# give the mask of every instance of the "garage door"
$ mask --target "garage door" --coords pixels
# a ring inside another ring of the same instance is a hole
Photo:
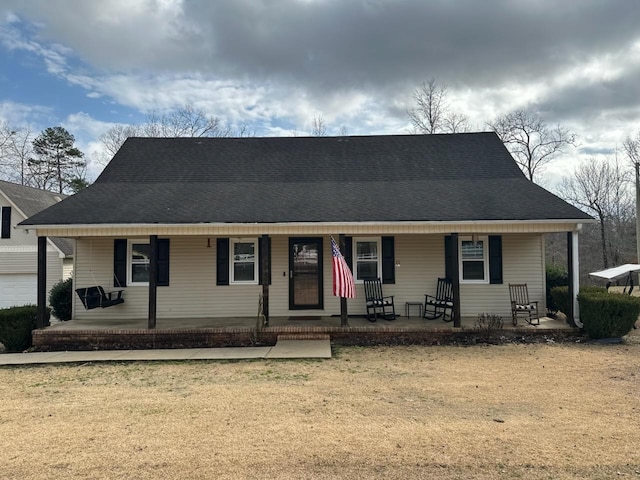
[[[0,277],[0,308],[5,308],[18,305],[32,304],[36,304],[37,298],[37,274],[2,274]]]

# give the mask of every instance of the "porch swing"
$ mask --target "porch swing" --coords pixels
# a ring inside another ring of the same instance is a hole
[[[110,291],[106,292],[102,286],[98,285],[94,286],[76,289],[76,291],[86,310],[94,309],[99,307],[104,308],[124,303],[124,299],[122,296],[123,289]]]
[[[89,310],[97,308],[105,308],[123,303],[125,299],[121,297],[124,289],[114,272],[114,279],[118,286],[118,290],[107,291],[101,286],[97,284],[95,277],[91,268],[89,270],[94,281],[94,286],[79,288],[76,291],[85,309]],[[92,240],[90,240],[90,251],[89,258],[92,258]]]

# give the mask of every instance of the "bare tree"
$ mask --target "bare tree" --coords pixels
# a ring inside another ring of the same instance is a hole
[[[470,127],[468,121],[468,119],[465,115],[453,112],[451,112],[445,117],[444,122],[445,131],[449,133],[464,133],[470,131]]]
[[[11,147],[11,153],[16,171],[16,174],[19,168],[19,180],[22,185],[27,185],[30,183],[30,179],[28,165],[29,160],[33,155],[33,132],[30,126],[27,125],[18,130],[12,138]]]
[[[218,118],[206,115],[204,111],[188,104],[168,113],[160,113],[154,110],[147,114],[145,123],[138,125],[116,125],[108,130],[99,138],[104,148],[104,155],[97,159],[100,164],[106,165],[120,148],[127,138],[136,136],[145,137],[217,137],[250,136],[247,126],[242,123],[237,132],[229,125],[224,123]]]
[[[597,217],[599,224],[600,247],[603,267],[608,268],[611,260],[615,263],[620,263],[628,250],[624,243],[629,241],[623,225],[628,225],[632,214],[632,203],[629,188],[629,175],[620,165],[617,159],[601,158],[592,158],[576,168],[573,177],[563,179],[561,187],[566,200],[585,209]]]
[[[15,129],[7,122],[2,122],[0,125],[0,155],[3,155],[0,158],[3,158],[5,154],[6,148],[10,145],[12,136],[16,133]]]
[[[499,136],[527,177],[533,182],[536,173],[540,173],[546,165],[570,145],[575,145],[576,135],[560,125],[550,128],[540,116],[522,110],[516,111],[500,117],[487,124]]]
[[[0,125],[0,174],[4,177],[9,178],[13,171],[13,159],[11,154],[13,138],[17,133],[15,128],[7,122],[2,122]]]
[[[435,79],[431,78],[428,82],[424,82],[414,91],[413,98],[415,103],[415,107],[407,111],[415,132],[421,134],[450,133],[456,133],[465,132],[469,130],[468,120],[466,116],[456,112],[452,112],[447,102],[447,86],[437,83]]]
[[[5,123],[0,124],[0,170],[2,177],[14,182],[18,182],[24,185],[29,184],[29,176],[28,161],[32,156],[32,143],[33,139],[32,130],[29,125],[18,127]]]
[[[163,137],[229,137],[232,133],[232,128],[228,125],[224,124],[220,119],[212,116],[207,116],[203,110],[194,108],[190,103],[166,114],[161,114],[154,110],[148,114],[146,123],[141,127],[144,136]]]
[[[326,124],[323,115],[320,114],[314,117],[312,121],[312,125],[311,136],[327,136],[328,132]]]
[[[636,261],[640,263],[640,130],[636,134],[635,138],[628,136],[623,143],[623,148],[634,169],[635,175],[635,202],[636,236]]]
[[[125,125],[119,124],[112,127],[103,134],[99,139],[102,144],[107,155],[109,155],[109,159],[115,155],[127,138],[138,136],[142,136],[142,127],[135,125]]]

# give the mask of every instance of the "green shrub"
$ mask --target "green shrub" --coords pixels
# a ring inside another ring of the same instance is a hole
[[[550,291],[550,295],[551,299],[556,311],[560,311],[566,314],[569,310],[570,305],[569,292],[568,286],[555,286]]]
[[[598,339],[624,336],[630,331],[637,320],[640,313],[640,298],[630,296],[591,290],[581,291],[578,297],[580,309],[580,318],[583,323],[584,329],[590,338]]]
[[[49,297],[49,303],[52,308],[52,312],[55,317],[63,321],[70,320],[72,316],[73,284],[72,278],[67,278],[69,279],[61,281],[52,287]]]
[[[580,292],[578,293],[587,294],[593,294],[608,293],[607,289],[605,287],[601,286],[588,285],[584,285],[580,287]]]
[[[8,352],[20,352],[25,350],[32,346],[32,340],[31,333],[36,327],[37,306],[32,305],[17,307],[13,307],[5,309],[0,309],[0,342],[4,344]],[[47,308],[47,313],[46,324],[49,324],[50,311]]]
[[[568,286],[561,286],[552,288],[550,294],[553,299],[554,304],[557,305],[557,310],[567,315],[570,310],[570,300]],[[601,293],[607,293],[606,288],[602,287],[585,285],[580,287],[580,294]],[[572,326],[576,326],[571,319],[567,318],[567,323]]]
[[[562,286],[568,286],[568,271],[563,267],[556,264],[548,264],[546,267],[546,297],[547,309],[553,312],[563,311],[556,302],[551,292],[552,289]]]

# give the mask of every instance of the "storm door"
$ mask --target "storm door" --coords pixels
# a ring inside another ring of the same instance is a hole
[[[322,238],[318,237],[291,237],[289,241],[289,306],[290,310],[313,309],[322,309],[323,305]]]

